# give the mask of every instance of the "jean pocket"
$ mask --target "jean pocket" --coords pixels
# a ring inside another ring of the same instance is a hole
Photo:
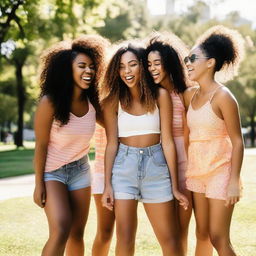
[[[166,166],[167,164],[165,157],[162,150],[158,150],[154,152],[153,151],[152,158],[152,159],[155,165],[160,166]]]
[[[119,165],[123,163],[125,155],[125,151],[123,150],[118,150],[118,152],[115,158],[114,165]]]

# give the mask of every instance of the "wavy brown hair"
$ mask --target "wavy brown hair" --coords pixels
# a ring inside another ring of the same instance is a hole
[[[87,96],[95,108],[98,118],[101,114],[99,102],[98,88],[100,77],[105,67],[105,51],[109,42],[100,36],[94,35],[88,35],[86,36],[82,36],[72,41],[64,41],[56,44],[52,47],[46,50],[41,57],[40,85],[41,89],[40,98],[46,95],[51,101],[54,107],[54,116],[56,120],[60,121],[62,125],[67,124],[68,122],[71,109],[72,98],[74,87],[72,64],[77,55],[81,53],[85,54],[91,58],[95,66],[96,73],[93,81],[89,88],[83,91],[81,96],[86,102]]]
[[[143,63],[143,58],[145,58],[145,50],[143,47],[133,44],[129,43],[128,45],[121,46],[116,52],[111,59],[107,67],[101,90],[101,103],[103,106],[107,103],[111,103],[112,107],[117,107],[119,100],[124,109],[129,109],[131,105],[132,97],[129,90],[127,86],[122,80],[119,72],[120,68],[120,64],[121,58],[124,53],[129,52],[133,53],[137,58],[139,62],[140,68],[140,81],[139,85],[140,91],[140,99],[141,103],[145,106],[148,112],[152,112],[155,108],[158,89],[156,85],[147,79],[144,68]]]

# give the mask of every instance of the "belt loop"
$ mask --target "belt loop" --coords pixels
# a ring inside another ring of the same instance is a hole
[[[129,147],[127,145],[126,150],[126,157],[128,155]]]
[[[152,149],[153,148],[149,147],[148,146],[149,156],[152,156]]]

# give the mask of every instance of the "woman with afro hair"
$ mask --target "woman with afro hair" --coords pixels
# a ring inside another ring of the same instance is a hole
[[[189,88],[185,93],[185,103],[187,107],[187,123],[189,131],[188,166],[186,174],[186,184],[188,189],[193,192],[193,199],[195,211],[197,241],[196,256],[207,256],[212,255],[211,243],[220,256],[233,256],[237,255],[234,251],[231,244],[229,234],[232,215],[235,203],[239,201],[241,194],[240,173],[243,157],[244,146],[241,132],[239,111],[237,102],[233,95],[222,83],[218,82],[215,76],[216,72],[220,74],[226,74],[226,78],[234,75],[243,54],[243,40],[241,36],[237,31],[229,29],[223,26],[215,26],[208,30],[200,37],[188,56],[184,59],[188,72],[189,78],[199,84],[198,88]],[[205,246],[201,246],[203,242]]]
[[[107,41],[99,36],[84,36],[69,42],[60,42],[46,51],[42,56],[42,69],[40,73],[40,80],[41,92],[34,123],[35,127],[36,141],[34,162],[35,174],[35,181],[34,200],[36,204],[44,209],[48,220],[49,230],[49,237],[42,251],[42,255],[53,256],[58,256],[63,254],[80,256],[84,255],[84,246],[83,237],[85,225],[87,220],[90,202],[90,168],[87,156],[91,139],[95,129],[96,120],[101,121],[101,116],[97,89],[100,76],[104,69],[104,51]]]

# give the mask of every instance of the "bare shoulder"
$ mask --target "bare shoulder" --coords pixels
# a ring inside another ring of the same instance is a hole
[[[46,113],[52,113],[53,115],[54,111],[54,107],[52,102],[48,96],[46,95],[44,96],[40,99],[40,100],[38,104],[38,110],[42,110]]]
[[[194,87],[189,87],[184,91],[183,96],[184,102],[187,107],[190,103],[191,99],[195,92],[199,87],[200,86],[192,86]]]
[[[219,104],[218,105],[222,106],[226,105],[233,104],[237,105],[238,104],[236,99],[232,93],[226,86],[221,86],[223,87],[219,88],[214,96],[215,101]]]
[[[158,90],[157,105],[160,106],[163,104],[167,103],[165,102],[170,102],[171,100],[170,95],[166,89],[161,87]]]

